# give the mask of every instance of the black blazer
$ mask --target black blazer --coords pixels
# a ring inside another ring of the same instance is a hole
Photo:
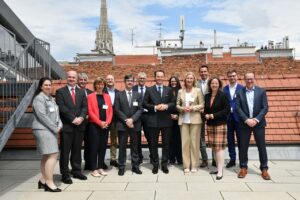
[[[135,91],[132,92],[132,101],[131,106],[130,108],[127,97],[125,89],[124,91],[118,93],[115,100],[115,114],[117,118],[117,130],[120,131],[125,131],[129,129],[126,124],[125,119],[130,118],[132,118],[134,122],[134,130],[137,131],[141,131],[141,115],[143,111],[142,104],[141,94]],[[134,102],[137,102],[137,105],[133,105]]]
[[[171,114],[175,109],[175,101],[176,101],[173,95],[171,88],[166,86],[163,86],[163,91],[162,98],[159,92],[157,90],[156,85],[153,86],[148,88],[144,96],[143,105],[143,107],[147,109],[148,113],[147,126],[150,127],[162,128],[165,127],[172,127],[172,123]],[[160,104],[161,104],[163,103],[168,105],[168,109],[164,111],[156,111],[155,113],[154,106]]]
[[[265,115],[267,114],[268,110],[268,102],[266,92],[265,90],[257,86],[255,86],[254,93],[254,99],[253,114],[253,118],[255,118],[260,121],[259,122],[255,127],[265,127],[266,125]],[[246,95],[246,86],[237,93],[237,100],[236,104],[238,113],[240,118],[239,126],[242,128],[249,128],[245,122],[250,116],[249,115],[249,110]]]
[[[61,119],[63,123],[63,127],[62,131],[69,132],[73,131],[74,128],[79,128],[80,131],[84,131],[85,127],[85,125],[83,122],[81,125],[77,126],[71,123],[77,117],[81,117],[85,119],[87,114],[87,99],[84,91],[80,89],[77,87],[75,87],[75,90],[76,104],[73,103],[70,91],[69,92],[68,86],[66,86],[61,88],[56,91],[56,102],[59,107],[60,115]]]
[[[205,97],[205,104],[204,113],[207,114],[212,114],[214,115],[214,119],[207,120],[207,125],[217,125],[226,124],[227,122],[227,115],[229,114],[230,110],[228,99],[225,93],[219,90],[216,95],[212,104],[212,106],[210,106],[211,97],[211,93],[206,94]]]

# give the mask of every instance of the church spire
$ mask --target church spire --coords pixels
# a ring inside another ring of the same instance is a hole
[[[101,53],[105,54],[109,54],[113,53],[113,44],[112,33],[108,25],[107,8],[106,0],[101,0],[101,10],[100,25],[96,32],[95,49],[95,51],[99,51]]]

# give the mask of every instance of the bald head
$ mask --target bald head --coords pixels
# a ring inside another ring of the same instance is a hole
[[[106,79],[107,87],[112,88],[113,88],[115,83],[114,76],[110,74],[106,76]]]
[[[72,70],[73,71],[68,71],[67,74],[67,84],[72,87],[76,86],[77,82],[77,72]]]

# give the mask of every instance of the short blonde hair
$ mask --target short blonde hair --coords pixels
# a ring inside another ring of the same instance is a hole
[[[191,86],[195,87],[196,85],[196,80],[197,82],[195,74],[192,72],[187,72],[185,75],[184,82],[184,86],[186,89],[186,80],[189,75],[192,75],[194,79],[193,85]]]

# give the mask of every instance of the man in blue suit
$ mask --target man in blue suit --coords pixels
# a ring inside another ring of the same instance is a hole
[[[268,104],[266,92],[265,90],[255,85],[255,77],[254,73],[246,73],[244,77],[246,86],[241,90],[237,94],[237,100],[236,104],[238,113],[240,118],[239,126],[240,130],[240,147],[239,151],[240,167],[240,171],[238,175],[239,178],[244,178],[247,174],[248,152],[251,134],[253,132],[257,147],[259,152],[260,166],[262,173],[261,175],[263,179],[268,180],[272,179],[268,173],[268,160],[265,141],[265,129],[266,123],[265,116],[268,111]]]
[[[236,161],[235,140],[235,136],[236,134],[238,148],[239,150],[239,130],[238,126],[239,122],[239,117],[236,108],[236,95],[243,87],[241,84],[237,83],[237,74],[236,70],[229,70],[227,73],[228,81],[229,79],[229,84],[225,86],[223,90],[226,95],[227,95],[228,101],[230,104],[230,114],[228,115],[227,122],[227,128],[228,132],[227,133],[228,148],[230,160],[225,167],[228,168],[232,167],[236,165]]]

